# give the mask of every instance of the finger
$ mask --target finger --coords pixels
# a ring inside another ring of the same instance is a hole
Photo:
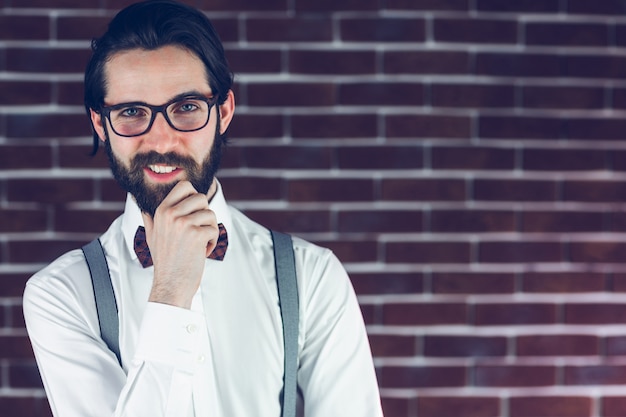
[[[161,203],[162,206],[167,207],[175,205],[186,198],[192,195],[198,194],[198,192],[189,181],[183,181],[178,182],[172,189],[164,199]]]

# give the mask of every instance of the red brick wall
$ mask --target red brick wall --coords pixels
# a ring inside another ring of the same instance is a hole
[[[241,0],[197,2],[215,21],[236,74],[237,112],[231,130],[232,143],[220,176],[230,201],[261,222],[331,247],[346,264],[360,298],[373,349],[387,417],[552,417],[623,416],[626,412],[626,204],[626,2],[615,0]],[[50,415],[24,329],[20,296],[27,277],[58,255],[100,234],[121,210],[123,196],[110,177],[104,157],[89,159],[90,131],[81,103],[81,80],[90,38],[99,33],[112,14],[127,0],[0,0],[0,415],[9,417]]]

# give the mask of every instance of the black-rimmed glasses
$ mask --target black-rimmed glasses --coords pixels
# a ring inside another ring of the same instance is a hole
[[[190,96],[178,97],[160,106],[156,106],[141,102],[120,103],[115,105],[102,107],[101,114],[109,120],[112,129],[118,136],[129,137],[139,136],[149,132],[158,113],[162,113],[165,119],[173,129],[183,132],[190,132],[200,130],[208,124],[211,109],[215,104],[218,97]]]

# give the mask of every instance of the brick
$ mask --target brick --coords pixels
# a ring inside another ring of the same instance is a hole
[[[377,306],[372,305],[360,304],[360,307],[363,318],[366,325],[374,324],[378,324],[377,316],[376,312],[377,310]]]
[[[589,397],[583,397],[572,395],[567,396],[542,396],[512,397],[509,401],[509,410],[511,410],[510,417],[536,417],[540,416],[551,417],[588,417],[592,416],[593,399]]]
[[[595,232],[605,230],[605,215],[601,212],[584,212],[555,210],[557,211],[524,211],[522,214],[522,226],[521,231],[530,233],[569,232]]]
[[[23,310],[21,305],[17,306],[10,306],[11,314],[11,319],[9,323],[9,327],[19,329],[23,329],[26,327],[25,320],[23,314]]]
[[[626,182],[622,182],[617,180],[613,181],[606,181],[602,180],[592,181],[587,180],[573,181],[563,182],[563,201],[606,202],[621,202],[626,191]]]
[[[474,372],[474,385],[480,387],[534,387],[556,385],[556,366],[526,365],[503,365],[476,365]]]
[[[508,304],[495,303],[477,304],[475,307],[475,324],[480,326],[509,325],[553,324],[556,324],[557,310],[556,305],[547,303],[520,302],[522,303],[506,303]]]
[[[5,335],[0,337],[0,358],[7,359],[32,359],[34,357],[28,336],[24,335]]]
[[[21,297],[25,288],[26,282],[32,274],[30,273],[12,273],[0,272],[0,292],[3,296],[8,297]]]
[[[519,336],[516,339],[516,355],[521,357],[530,356],[545,357],[552,356],[556,357],[569,356],[595,356],[600,354],[600,345],[598,336],[588,335],[564,334],[537,335]]]
[[[39,239],[37,240],[22,240],[9,242],[8,247],[8,261],[12,263],[49,263],[68,251],[78,248],[88,242],[88,239],[82,240],[45,240]],[[98,236],[95,232],[93,237]]]
[[[86,49],[36,48],[8,48],[5,50],[6,56],[7,70],[19,72],[52,73],[83,73],[85,64],[90,56],[90,51]]]
[[[381,183],[381,192],[383,200],[409,201],[464,201],[467,195],[465,180],[440,178],[442,179],[420,179],[383,179]]]
[[[563,370],[564,385],[622,385],[626,383],[626,366],[611,364],[612,365],[565,366]]]
[[[561,73],[561,63],[558,57],[553,54],[508,53],[480,52],[476,54],[476,75],[487,75],[507,77],[558,77]]]
[[[376,0],[299,0],[295,5],[296,12],[321,12],[344,11],[357,11],[361,12],[366,11],[376,11],[379,7],[379,2]]]
[[[370,138],[378,136],[378,125],[376,116],[372,114],[326,114],[324,115],[295,115],[291,116],[291,131],[293,139],[323,138],[327,139],[346,138]]]
[[[513,85],[501,85],[476,83],[470,84],[452,84],[434,83],[431,87],[431,97],[432,105],[436,107],[502,108],[511,107],[515,107],[515,89]]]
[[[337,164],[340,169],[390,170],[407,169],[419,169],[423,167],[423,148],[416,146],[393,146],[385,145],[383,146],[370,146],[338,147],[336,150]]]
[[[522,279],[522,291],[532,293],[569,293],[592,292],[601,292],[606,290],[606,278],[603,273],[585,272],[572,272],[566,271],[564,272],[524,272]]]
[[[608,153],[602,150],[584,149],[551,149],[531,148],[523,150],[523,160],[522,164],[524,170],[553,171],[573,171],[602,170],[607,168],[609,157]]]
[[[580,118],[565,120],[566,125],[567,137],[571,139],[598,140],[623,140],[623,129],[626,129],[626,122],[618,118],[605,117],[587,118],[582,117]]]
[[[567,77],[599,78],[616,79],[624,79],[623,69],[626,64],[626,58],[615,55],[601,55],[578,55],[560,56],[562,72],[562,76]]]
[[[285,133],[283,127],[284,123],[282,115],[260,115],[238,114],[233,122],[228,129],[228,137],[239,139],[242,138],[281,138]]]
[[[226,57],[232,70],[237,74],[250,73],[269,73],[274,74],[282,72],[282,51],[275,49],[255,49],[243,48],[226,48]]]
[[[446,169],[459,170],[511,170],[515,168],[515,150],[503,148],[496,148],[472,146],[457,146],[451,147],[432,147],[431,152],[432,168],[442,170]]]
[[[99,187],[100,189],[100,195],[95,198],[100,199],[109,202],[124,202],[126,199],[126,194],[120,187],[117,182],[111,179],[105,179],[100,181]]]
[[[413,303],[388,303],[383,305],[383,323],[386,325],[396,325],[413,326],[417,325],[424,326],[449,325],[457,324],[463,325],[468,323],[468,313],[467,308],[464,304],[458,303],[451,303],[439,302],[437,303],[419,302]]]
[[[554,13],[560,11],[560,4],[559,0],[546,0],[539,2],[532,0],[520,0],[513,2],[503,2],[500,0],[478,0],[476,7],[477,11],[494,12],[513,12],[536,13]]]
[[[296,16],[292,18],[250,18],[245,22],[246,34],[246,38],[251,42],[331,42],[333,34],[332,20],[322,16]]]
[[[52,167],[52,149],[48,146],[24,145],[8,145],[4,146],[0,146],[0,171],[7,170],[30,169],[44,169]]]
[[[388,51],[383,54],[384,72],[388,74],[435,74],[439,75],[466,74],[470,73],[470,57],[467,52],[447,51]]]
[[[605,344],[605,352],[607,356],[622,356],[626,355],[626,336],[609,336],[605,338],[604,346]]]
[[[518,42],[518,23],[514,20],[496,20],[476,18],[469,19],[466,17],[461,19],[443,18],[435,18],[433,22],[434,26],[433,32],[435,41],[440,42],[469,43],[476,44],[485,43],[494,44],[505,43],[514,44]]]
[[[33,232],[37,231],[42,232],[47,229],[47,212],[43,210],[34,210],[18,209],[0,208],[0,233],[6,233]]]
[[[450,272],[446,273],[442,272],[434,272],[432,278],[432,291],[436,294],[486,294],[513,293],[515,289],[515,278],[514,274],[495,272],[478,272],[456,273]]]
[[[493,210],[477,210],[466,209],[462,210],[432,210],[430,216],[430,231],[437,233],[462,233],[473,232],[477,233],[490,232],[511,232],[516,230],[516,218],[515,213],[511,211]]]
[[[376,295],[391,294],[401,294],[422,293],[424,289],[424,278],[422,273],[407,273],[385,272],[376,273],[372,272],[368,273],[362,272],[356,273],[350,271],[350,277],[356,293],[360,295],[372,294]]]
[[[87,0],[83,1],[79,0],[59,0],[54,3],[55,8],[71,9],[78,8],[96,9],[101,6],[101,2],[97,0]],[[50,8],[51,6],[50,2],[45,0],[8,0],[7,6],[12,6],[23,8]]]
[[[426,394],[418,396],[418,415],[422,417],[448,417],[452,416],[459,417],[497,417],[501,415],[500,405],[501,401],[498,397],[484,397],[480,395],[464,396],[431,396]],[[398,414],[398,416],[403,415],[407,414]]]
[[[252,0],[199,0],[192,5],[206,11],[214,11],[218,12],[233,11],[247,12],[250,11],[282,11],[284,12],[288,10],[287,0],[269,0],[261,4]],[[125,0],[117,0],[124,4],[128,4]]]
[[[426,24],[424,19],[408,18],[394,18],[379,17],[375,18],[348,18],[340,20],[340,32],[342,41],[357,42],[423,42],[426,38]]]
[[[0,90],[2,93],[0,96],[0,105],[23,105],[46,104],[51,102],[52,98],[52,84],[45,82],[23,81],[0,81]]]
[[[69,201],[90,201],[94,198],[93,181],[86,179],[52,179],[40,178],[38,179],[13,179],[8,182],[7,193],[9,201],[48,203],[65,203]]]
[[[337,75],[343,75],[372,74],[376,73],[376,55],[375,51],[351,50],[291,50],[289,53],[289,72],[293,74]]]
[[[524,108],[541,109],[602,109],[605,105],[605,90],[601,87],[563,86],[550,86],[543,85],[539,86],[522,86],[522,104]]]
[[[68,82],[60,81],[56,84],[57,94],[57,100],[58,104],[65,105],[73,105],[75,106],[84,105],[83,96],[83,82]]]
[[[100,36],[106,31],[108,24],[112,16],[58,16],[56,23],[56,39],[63,40],[84,40],[89,41]]]
[[[74,137],[91,136],[91,130],[89,122],[84,115],[64,114],[32,114],[16,115],[12,114],[6,116],[6,135],[10,138],[30,139],[37,138],[65,138]]]
[[[604,302],[597,303],[569,303],[565,305],[564,312],[564,322],[567,324],[586,324],[590,325],[613,324],[621,324],[626,323],[626,305]]]
[[[337,85],[337,104],[345,105],[372,106],[420,106],[424,104],[424,87],[421,83],[387,82],[380,82],[376,81],[363,83],[359,82],[344,83]]]
[[[609,287],[612,291],[619,292],[626,292],[626,274],[620,273],[615,273],[611,274]]]
[[[240,148],[244,162],[244,166],[251,168],[274,169],[328,169],[332,168],[332,151],[329,147],[313,146],[304,146],[245,146]]]
[[[517,116],[481,116],[479,119],[479,137],[487,139],[499,138],[504,139],[559,139],[562,134],[562,123],[560,119],[547,117]]]
[[[602,417],[619,417],[623,416],[624,411],[626,408],[626,400],[623,396],[617,397],[608,396],[601,399]]]
[[[337,225],[337,230],[341,233],[402,233],[419,232],[423,230],[423,215],[421,211],[417,210],[382,210],[342,210],[338,212]]]
[[[342,262],[374,262],[378,260],[378,245],[376,241],[365,239],[354,240],[340,239],[329,241],[319,241],[313,240],[313,243],[320,245],[318,246],[326,247],[333,251]]]
[[[469,357],[473,358],[488,357],[499,357],[507,355],[507,341],[505,337],[490,337],[466,336],[426,335],[424,342],[424,356],[431,357]]]
[[[413,357],[416,353],[416,336],[388,335],[389,334],[382,335],[370,334],[369,339],[372,351],[373,357]]]
[[[430,114],[426,115],[389,115],[385,117],[386,137],[391,138],[470,138],[472,134],[471,131],[471,121],[470,117],[462,116],[452,116]]]
[[[525,43],[529,45],[554,46],[608,46],[609,42],[609,29],[606,24],[588,23],[540,22],[530,22],[525,25]]]
[[[392,10],[430,10],[453,11],[469,11],[469,0],[386,0],[384,8]]]
[[[12,388],[43,388],[43,386],[39,372],[39,371],[35,362],[20,362],[16,363],[9,364],[9,383]]]
[[[484,241],[479,244],[479,253],[478,258],[480,263],[524,263],[547,262],[562,262],[564,259],[564,251],[560,242],[532,241]]]
[[[489,179],[476,179],[473,185],[474,194],[473,199],[480,201],[523,201],[527,202],[534,201],[555,201],[557,198],[557,186],[556,182],[540,180],[535,180],[499,179],[495,180]]]
[[[402,367],[386,366],[381,368],[380,377],[380,386],[386,388],[408,388],[459,387],[463,386],[466,378],[466,369],[459,366],[410,366]]]
[[[622,46],[626,45],[626,25],[621,24],[617,24],[614,26],[615,36],[615,45]]]
[[[308,201],[374,201],[374,185],[372,181],[367,179],[352,179],[344,178],[342,179],[292,179],[287,182],[287,197],[289,201],[299,202]]]
[[[579,242],[572,242],[570,245],[570,258],[571,262],[597,263],[597,262],[608,263],[621,263],[625,259],[626,253],[626,244],[622,241],[595,241]]]
[[[326,232],[331,231],[331,221],[329,211],[321,210],[292,210],[288,211],[282,210],[245,210],[246,215],[258,222],[269,228],[289,233],[303,233]]]
[[[109,168],[109,163],[104,151],[101,151],[92,156],[92,145],[86,146],[75,146],[67,145],[59,147],[58,154],[59,166],[63,168],[100,168],[102,169]]]
[[[584,0],[568,0],[567,5],[567,12],[574,14],[604,14],[608,15],[623,14],[626,12],[626,7],[620,0],[606,0],[602,2],[597,2],[597,4],[591,3]]]
[[[45,16],[31,16],[9,15],[0,15],[0,40],[16,41],[29,40],[47,40],[50,32],[50,19]]]
[[[243,175],[235,177],[228,177],[220,176],[220,181],[224,188],[228,200],[279,200],[283,198],[283,191],[284,183],[282,179],[278,178],[269,178],[249,177]]]
[[[5,416],[37,416],[38,406],[37,408],[38,399],[33,397],[18,397],[2,396],[0,399],[0,408]]]
[[[383,394],[381,397],[381,403],[384,415],[389,416],[405,416],[409,415],[409,411],[412,407],[412,399],[408,398],[401,398],[385,397]]]
[[[82,210],[56,209],[54,215],[54,230],[61,232],[90,233],[101,233],[108,229],[109,225],[121,214],[121,211],[115,210]]]
[[[470,259],[470,244],[466,242],[451,242],[429,241],[427,242],[388,242],[385,247],[385,261],[389,263],[405,263],[418,264],[422,263],[426,264],[430,263],[443,264],[459,264],[469,263]]]
[[[247,101],[249,105],[261,107],[270,106],[286,106],[290,107],[313,106],[331,106],[335,104],[336,100],[336,94],[334,85],[330,83],[261,83],[247,85]]]

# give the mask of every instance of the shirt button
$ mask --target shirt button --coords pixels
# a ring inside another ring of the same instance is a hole
[[[205,356],[203,355],[199,355],[197,359],[198,363],[204,363],[205,359]]]
[[[188,333],[192,334],[196,332],[197,330],[197,326],[194,324],[188,324],[186,328]]]

